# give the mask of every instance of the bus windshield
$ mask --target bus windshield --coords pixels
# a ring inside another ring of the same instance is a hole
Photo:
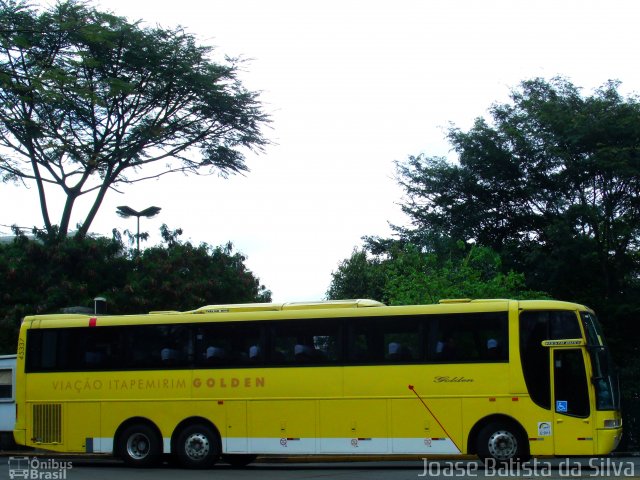
[[[615,367],[611,359],[610,352],[603,335],[601,326],[595,315],[589,312],[581,312],[581,316],[585,331],[587,340],[587,346],[591,357],[593,372],[593,382],[596,392],[596,408],[599,410],[615,410],[619,408],[620,404],[619,384]]]

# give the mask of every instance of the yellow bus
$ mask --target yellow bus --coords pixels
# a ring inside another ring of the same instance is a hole
[[[113,453],[134,467],[156,464],[163,454],[174,454],[185,468],[206,468],[220,460],[236,465],[248,464],[259,455],[473,455],[502,462],[544,455],[604,455],[614,450],[622,435],[618,385],[595,313],[582,305],[554,301],[472,300],[448,300],[436,305],[390,307],[369,299],[307,303],[217,305],[186,312],[163,312],[126,316],[49,315],[25,317],[20,331],[17,355],[17,415],[14,436],[19,444],[61,452]]]

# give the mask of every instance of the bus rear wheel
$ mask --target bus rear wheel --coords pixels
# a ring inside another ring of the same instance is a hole
[[[162,451],[162,447],[161,440],[157,432],[150,426],[143,424],[136,424],[128,427],[119,435],[118,446],[119,455],[128,466],[139,467],[148,467],[157,464],[160,458]]]
[[[221,450],[219,437],[215,431],[208,426],[201,424],[195,424],[184,428],[177,438],[177,455],[180,463],[184,468],[197,469],[208,468],[214,465],[220,456]]]
[[[480,430],[477,439],[477,452],[480,458],[486,463],[489,461],[502,465],[514,462],[523,462],[528,460],[529,456],[526,440],[521,433],[518,428],[507,423],[498,422],[488,424]]]

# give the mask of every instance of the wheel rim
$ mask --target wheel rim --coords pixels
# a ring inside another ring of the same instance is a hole
[[[126,446],[129,457],[134,459],[139,460],[143,459],[149,455],[151,447],[151,443],[149,438],[145,435],[141,433],[135,433],[129,437]]]
[[[185,446],[184,451],[189,458],[193,460],[200,460],[208,456],[211,451],[211,447],[209,439],[207,436],[201,433],[195,433],[188,436],[185,442]]]
[[[502,460],[502,461],[511,459],[515,457],[517,452],[518,446],[517,438],[510,431],[498,431],[489,436],[488,446],[489,452],[494,459],[498,460]]]

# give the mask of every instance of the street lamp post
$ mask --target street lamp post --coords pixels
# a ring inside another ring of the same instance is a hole
[[[145,209],[139,212],[135,210],[128,206],[117,206],[117,214],[124,218],[128,218],[134,215],[137,219],[137,232],[136,236],[137,246],[137,252],[139,255],[140,249],[140,217],[150,218],[156,215],[161,211],[161,207],[152,206]]]

